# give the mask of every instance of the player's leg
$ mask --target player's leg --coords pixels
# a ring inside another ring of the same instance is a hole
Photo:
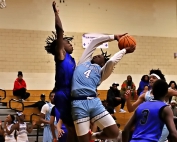
[[[74,100],[72,103],[72,115],[75,127],[76,132],[79,142],[89,142],[91,136],[90,136],[88,132],[89,132],[90,128],[90,122],[89,111],[89,107],[87,101],[88,100]]]
[[[118,137],[119,131],[119,130],[115,122],[115,121],[111,115],[106,111],[99,98],[96,98],[90,101],[90,105],[94,106],[92,107],[91,116],[91,122],[96,124],[102,131],[97,133],[94,133],[92,136],[93,139],[113,139]]]
[[[67,142],[77,142],[78,140],[77,141],[77,136],[75,130],[74,124],[72,119],[71,110],[71,104],[70,100],[66,94],[64,94],[69,92],[65,92],[65,93],[62,91],[56,91],[55,93],[54,102],[56,107],[60,113],[60,117],[62,120],[68,131],[67,138]]]

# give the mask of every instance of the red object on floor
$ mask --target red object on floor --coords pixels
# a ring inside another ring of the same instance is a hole
[[[92,133],[90,129],[89,134],[91,139],[91,137]],[[94,140],[90,140],[89,142],[94,142]]]

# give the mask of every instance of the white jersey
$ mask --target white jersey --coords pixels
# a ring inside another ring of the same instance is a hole
[[[25,124],[19,124],[19,131],[17,131],[17,142],[28,142],[27,130],[27,126],[25,122],[23,123]]]
[[[5,134],[5,142],[16,142],[16,140],[14,136],[15,130],[9,135],[6,133]],[[15,124],[10,124],[12,125],[7,126],[7,128],[10,132],[12,126]]]

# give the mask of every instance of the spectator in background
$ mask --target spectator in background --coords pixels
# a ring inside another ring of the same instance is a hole
[[[124,81],[121,87],[121,95],[124,96],[125,92],[128,90],[132,91],[131,92],[132,99],[134,99],[134,98],[136,94],[136,87],[133,81],[132,82],[132,78],[129,74],[127,77],[127,80]]]
[[[147,75],[143,75],[139,84],[138,90],[137,91],[137,95],[140,96],[140,93],[141,95],[144,90],[145,86],[149,86],[149,76]]]
[[[169,89],[172,89],[177,91],[177,85],[175,81],[170,81],[169,85]],[[177,97],[175,96],[172,97],[172,95],[169,99],[169,103],[170,103],[172,99],[173,100],[177,101]]]
[[[49,95],[49,98],[50,102],[45,104],[45,106],[44,104],[41,110],[40,117],[40,121],[43,125],[44,123],[43,138],[43,142],[51,142],[53,141],[53,137],[50,126],[50,117],[53,106],[55,93],[53,92],[52,91]]]
[[[27,88],[26,90],[26,83],[24,79],[23,80],[23,75],[21,71],[18,72],[18,77],[15,81],[14,83],[13,94],[15,96],[19,96],[22,100],[26,100],[30,95],[30,93],[26,92]]]
[[[147,92],[149,89],[150,88],[146,85],[145,85],[143,90],[140,94],[140,95]]]
[[[45,94],[41,94],[40,99],[42,100],[40,101],[39,101],[31,105],[25,106],[26,107],[37,107],[40,112],[43,106],[44,105],[49,102],[45,101]]]
[[[105,100],[103,100],[102,103],[103,105],[106,109],[111,115],[115,120],[114,113],[114,108],[108,105],[108,102]]]
[[[170,104],[171,106],[172,111],[174,116],[177,117],[177,107],[176,106],[177,102],[174,100],[172,100]]]
[[[119,91],[117,87],[120,85],[117,83],[113,83],[109,90],[108,90],[107,94],[107,98],[108,106],[112,106],[110,107],[114,108],[121,104],[121,107],[119,112],[127,112],[122,108],[124,108],[125,102],[125,98],[121,97],[120,91]]]
[[[2,121],[0,119],[0,142],[5,142],[4,135],[4,131],[2,125]]]
[[[5,120],[4,123],[4,130],[5,142],[16,142],[15,135],[15,130],[17,129],[17,125],[14,124],[15,118],[15,116],[13,115],[8,115]]]

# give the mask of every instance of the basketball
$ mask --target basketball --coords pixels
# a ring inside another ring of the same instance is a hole
[[[129,47],[133,45],[136,46],[136,42],[134,38],[133,37],[129,35],[124,35],[126,36],[123,36],[119,39],[118,46],[120,50],[125,49],[123,48]]]

